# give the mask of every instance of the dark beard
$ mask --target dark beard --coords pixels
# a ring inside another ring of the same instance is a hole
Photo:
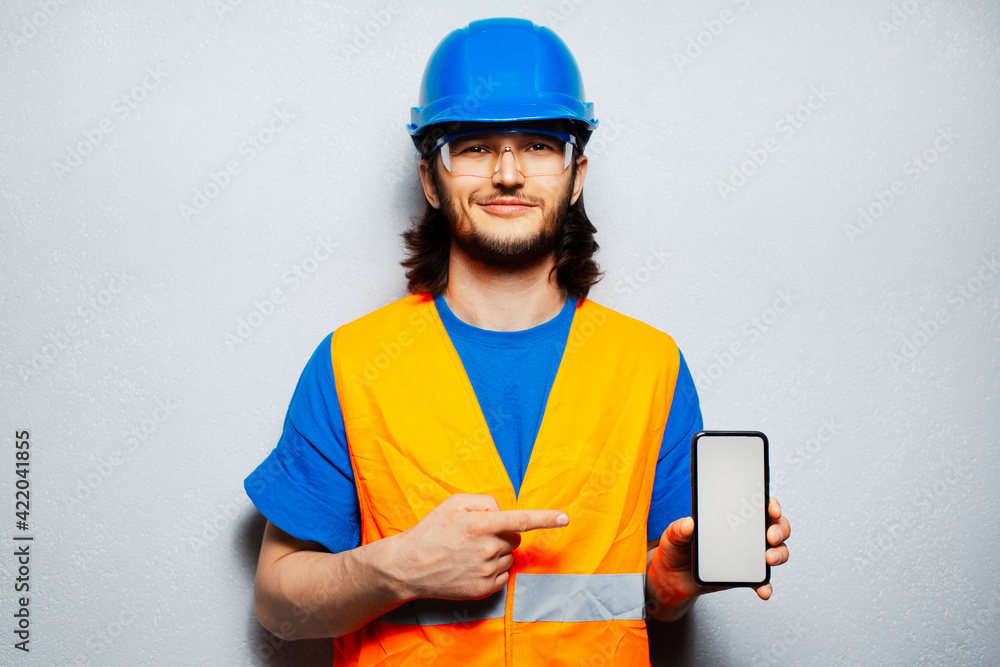
[[[488,266],[504,269],[519,269],[535,265],[554,253],[563,237],[575,178],[571,178],[567,191],[551,212],[544,217],[542,227],[535,236],[513,240],[497,238],[482,234],[475,230],[462,234],[456,233],[460,212],[449,193],[443,186],[435,170],[434,178],[437,191],[441,198],[441,209],[448,221],[450,234],[460,249],[472,259]],[[517,197],[516,192],[502,191],[501,196]]]
[[[508,269],[518,269],[534,265],[553,253],[557,246],[562,232],[562,222],[558,223],[554,226],[547,223],[534,237],[513,240],[507,239],[499,239],[474,231],[460,235],[455,233],[454,211],[449,209],[448,217],[453,239],[461,250],[474,260],[493,267]],[[565,219],[565,210],[569,207],[560,207],[564,209],[561,213],[560,220]]]

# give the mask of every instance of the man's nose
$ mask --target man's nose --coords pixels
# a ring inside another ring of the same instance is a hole
[[[520,170],[515,153],[510,147],[505,147],[498,157],[498,163],[492,180],[494,184],[506,187],[512,187],[524,184],[524,177]],[[509,153],[509,159],[506,158]]]

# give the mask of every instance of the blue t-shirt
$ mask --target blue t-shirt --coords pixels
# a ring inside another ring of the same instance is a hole
[[[287,412],[280,441],[264,462],[244,480],[246,491],[260,512],[282,530],[298,539],[320,543],[334,553],[354,548],[360,545],[360,508],[349,455],[343,419],[336,392],[331,362],[330,335],[316,349],[299,380]],[[511,332],[484,330],[461,321],[452,312],[441,294],[434,298],[440,318],[461,359],[515,491],[519,489],[565,347],[577,300],[569,298],[557,317],[530,329]],[[695,385],[682,355],[679,373],[659,454],[647,526],[647,539],[657,540],[672,520],[690,515],[690,440],[703,426]]]

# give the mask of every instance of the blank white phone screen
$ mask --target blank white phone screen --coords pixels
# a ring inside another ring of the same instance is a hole
[[[757,436],[701,436],[697,442],[696,480],[699,577],[705,582],[760,582],[766,578],[765,548],[766,514],[764,492],[764,441]]]

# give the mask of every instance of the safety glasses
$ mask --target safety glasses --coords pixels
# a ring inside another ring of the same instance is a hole
[[[561,173],[571,164],[576,140],[571,134],[534,128],[479,129],[444,135],[436,141],[431,152],[440,149],[442,164],[451,174],[492,178],[499,170],[504,155],[509,152],[513,157],[517,169],[524,177],[551,175]]]

